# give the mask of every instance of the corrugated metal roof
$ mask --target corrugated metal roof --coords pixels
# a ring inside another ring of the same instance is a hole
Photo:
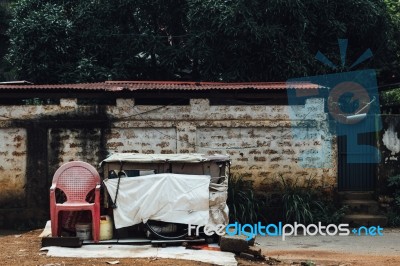
[[[303,89],[313,89],[324,88],[319,85],[305,82],[301,83],[271,82],[232,83],[212,82],[203,82],[157,81],[105,81],[107,82],[91,83],[63,84],[23,85],[0,84],[0,90],[90,90],[113,91],[117,91],[128,90],[132,91],[143,90],[241,90],[245,89],[266,90]]]

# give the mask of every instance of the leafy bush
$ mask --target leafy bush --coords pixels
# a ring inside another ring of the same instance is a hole
[[[334,204],[333,202],[329,201],[322,201],[321,204],[322,208],[321,208],[314,210],[314,220],[322,223],[323,224],[339,224],[348,209],[348,206],[342,206],[340,207]]]
[[[324,200],[320,200],[324,197],[323,192],[313,187],[313,177],[308,178],[304,186],[298,185],[299,177],[298,177],[291,183],[282,176],[280,176],[283,190],[282,193],[282,206],[284,211],[285,223],[292,223],[296,222],[306,224],[320,222],[324,224],[339,223],[347,210],[347,206],[339,207],[333,203],[332,199],[327,198]]]
[[[395,188],[394,197],[395,206],[400,212],[400,175],[395,175],[397,176],[393,176],[388,179],[389,185],[390,187],[394,187]]]
[[[304,187],[299,186],[298,183],[299,178],[297,177],[293,183],[288,182],[281,174],[280,178],[283,186],[282,196],[282,200],[286,223],[290,223],[297,222],[305,224],[314,222],[314,215],[313,210],[317,208],[322,208],[319,201],[313,200],[313,196],[310,190],[308,185]],[[310,185],[310,182],[306,183]]]
[[[396,175],[388,178],[388,183],[389,187],[393,187],[394,188],[394,192],[393,194],[394,200],[392,203],[391,210],[389,210],[387,214],[388,220],[388,225],[391,226],[400,226],[400,175]]]
[[[252,181],[245,180],[240,176],[230,176],[229,181],[228,194],[228,198],[227,202],[229,209],[230,222],[248,223],[253,224],[258,222],[267,223],[275,223],[282,220],[287,223],[292,223],[296,222],[306,224],[320,222],[324,224],[339,224],[347,209],[347,206],[341,207],[335,204],[331,197],[327,197],[325,192],[320,189],[313,188],[313,177],[308,178],[304,186],[299,186],[299,178],[295,179],[291,182],[280,175],[281,187],[279,191],[269,191],[263,196],[256,195],[253,190]]]
[[[230,222],[238,222],[243,224],[248,223],[253,224],[265,219],[262,215],[262,208],[265,203],[265,201],[257,198],[254,193],[252,183],[251,181],[245,180],[240,176],[229,176],[228,197],[227,202],[229,209],[229,216]]]
[[[394,211],[392,210],[387,213],[388,222],[388,226],[393,227],[400,227],[400,213],[398,211]]]
[[[29,80],[35,83],[86,82],[108,80],[182,80],[209,81],[269,81],[285,80],[292,77],[322,74],[331,70],[314,60],[315,52],[321,49],[334,62],[340,59],[336,43],[337,36],[350,36],[351,49],[347,51],[349,61],[355,60],[364,49],[369,48],[374,51],[375,59],[370,67],[381,69],[378,73],[391,82],[393,72],[397,78],[398,69],[397,28],[392,27],[397,13],[397,8],[391,8],[389,14],[385,2],[376,0],[312,1],[284,1],[246,0],[228,1],[180,0],[172,1],[158,0],[150,1],[140,0],[106,1],[14,0],[13,17],[8,33],[10,45],[7,57],[13,67],[18,78]]]

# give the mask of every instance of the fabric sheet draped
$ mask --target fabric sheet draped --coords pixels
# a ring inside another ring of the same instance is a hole
[[[210,175],[188,175],[180,174],[164,173],[142,176],[121,178],[116,203],[117,207],[114,211],[114,222],[117,229],[153,220],[175,223],[199,225],[204,226],[209,222],[209,195]],[[112,179],[104,180],[104,183],[111,198],[114,202],[118,184],[118,179]]]

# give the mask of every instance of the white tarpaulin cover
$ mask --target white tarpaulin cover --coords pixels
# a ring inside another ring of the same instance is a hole
[[[130,153],[115,153],[110,156],[101,162],[100,165],[102,167],[103,163],[118,162],[124,162],[147,163],[155,163],[176,162],[197,163],[201,162],[210,161],[228,161],[229,157],[226,155],[218,155],[206,156],[203,154],[187,153],[189,154],[152,154]]]
[[[146,222],[150,219],[152,220],[176,223],[202,225],[207,225],[209,218],[209,190],[210,176],[206,175],[189,175],[165,173],[144,176],[121,178],[116,203],[117,207],[114,211],[114,220],[116,229]],[[104,183],[112,200],[114,201],[117,189],[118,179],[107,179]]]

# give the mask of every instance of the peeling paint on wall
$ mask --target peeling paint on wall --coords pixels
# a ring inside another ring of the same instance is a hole
[[[25,206],[24,196],[25,197],[26,173],[27,152],[26,141],[27,136],[26,134],[26,130],[22,128],[0,128],[0,191],[1,189],[0,198],[0,208],[12,208]]]

